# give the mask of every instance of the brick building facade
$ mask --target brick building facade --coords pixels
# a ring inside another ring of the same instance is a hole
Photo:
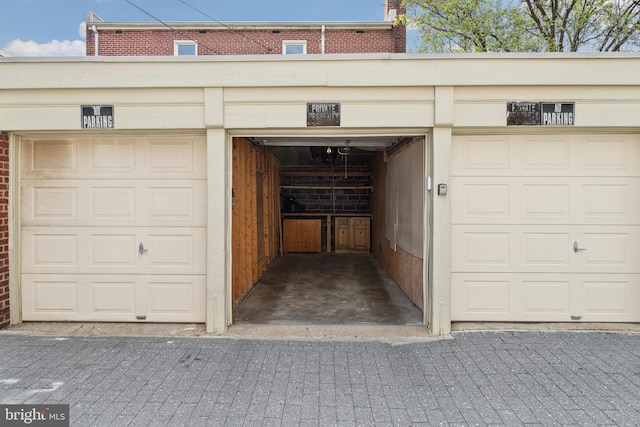
[[[384,19],[380,21],[346,22],[199,22],[173,22],[164,24],[159,22],[139,22],[135,23],[105,22],[90,11],[87,16],[86,56],[167,56],[183,54],[192,55],[232,55],[281,54],[286,53],[286,45],[290,44],[300,49],[297,53],[318,54],[381,53],[406,53],[406,28],[402,25],[394,25],[394,17],[404,12],[400,0],[384,0]],[[187,47],[186,53],[179,52],[179,46]]]

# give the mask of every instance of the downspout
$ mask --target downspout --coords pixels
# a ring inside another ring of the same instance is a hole
[[[99,56],[99,51],[98,53],[99,45],[99,34],[97,31],[96,25],[92,25],[91,28],[91,29],[94,34],[94,56]]]
[[[324,54],[325,54],[325,25],[322,25],[321,30],[321,53]]]

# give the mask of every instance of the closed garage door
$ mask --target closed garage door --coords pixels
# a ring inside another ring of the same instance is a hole
[[[204,137],[129,137],[89,139],[39,138],[22,140],[21,149],[21,279],[24,320],[105,321],[199,322],[205,321],[206,203],[206,162]]]
[[[640,139],[638,135],[549,135],[521,136],[459,136],[454,139],[452,170],[452,319],[459,321],[557,321],[640,322]]]

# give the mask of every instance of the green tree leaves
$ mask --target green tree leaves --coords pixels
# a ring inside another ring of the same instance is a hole
[[[421,34],[420,52],[525,52],[546,51],[550,52],[573,51],[607,51],[636,50],[640,45],[640,0],[404,0],[408,15],[399,17],[401,22],[418,28]]]

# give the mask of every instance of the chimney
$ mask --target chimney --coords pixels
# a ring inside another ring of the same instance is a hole
[[[390,22],[394,22],[396,17],[406,13],[406,9],[402,7],[402,0],[384,0],[384,20]],[[391,34],[394,41],[394,53],[406,53],[406,27],[403,25],[394,25]]]
[[[384,21],[394,21],[397,16],[405,13],[405,9],[402,6],[402,0],[384,0]]]

